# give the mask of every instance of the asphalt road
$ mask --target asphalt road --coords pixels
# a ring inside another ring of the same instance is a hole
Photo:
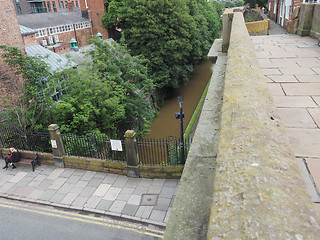
[[[45,206],[33,204],[29,204],[18,201],[13,201],[0,198],[0,240],[38,240],[42,239],[51,240],[89,240],[87,239],[102,240],[155,240],[162,239],[163,234],[163,230],[153,226],[148,226],[138,223],[133,223],[126,221],[116,220],[102,216],[86,215],[76,212],[65,211]]]

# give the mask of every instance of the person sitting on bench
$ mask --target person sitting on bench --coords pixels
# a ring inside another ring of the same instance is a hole
[[[17,167],[12,163],[19,162],[20,160],[20,152],[14,148],[10,148],[10,152],[6,158],[5,157],[5,161],[6,165],[2,168],[5,169],[9,168],[8,167],[8,164],[12,165],[12,169],[14,169]]]

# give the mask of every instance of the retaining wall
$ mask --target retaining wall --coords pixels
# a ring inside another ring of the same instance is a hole
[[[311,36],[320,39],[320,5],[319,3],[317,4],[303,4],[300,6],[299,17],[297,32],[298,35],[305,36]]]
[[[283,126],[278,116],[264,76],[259,68],[253,47],[245,25],[242,13],[234,13],[232,17],[228,11],[224,16],[227,24],[232,23],[232,28],[228,26],[224,29],[231,29],[231,34],[224,35],[223,46],[229,46],[227,63],[225,74],[223,96],[219,96],[217,90],[221,84],[215,85],[215,93],[212,88],[213,79],[210,85],[211,93],[206,97],[205,105],[209,111],[203,111],[200,117],[198,127],[186,163],[164,236],[166,240],[183,239],[187,240],[204,239],[212,240],[233,239],[318,239],[320,230],[320,221],[305,184],[298,164]],[[219,124],[219,100],[223,99],[221,114],[221,123]],[[224,38],[229,35],[230,41]]]
[[[99,159],[82,157],[72,156],[64,156],[62,157],[65,168],[69,168],[80,169],[99,172],[113,173],[115,174],[128,175],[128,167],[126,162],[115,161],[109,160],[103,160]],[[172,166],[165,166],[157,165],[153,166],[145,165],[138,165],[140,177],[145,178],[163,178],[168,179],[173,178],[177,179],[181,177],[183,171],[184,165]],[[40,164],[49,165],[55,166],[54,160],[55,156],[49,153],[40,153],[39,151],[38,156]],[[9,149],[4,148],[1,151],[3,158],[9,153]],[[31,151],[20,150],[20,152],[26,152],[35,153]]]

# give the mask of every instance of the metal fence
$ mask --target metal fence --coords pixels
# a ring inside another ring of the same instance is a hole
[[[13,147],[17,149],[24,150],[29,150],[33,151],[51,153],[52,151],[50,136],[48,132],[28,132],[24,135],[21,131],[17,130],[9,129],[3,128],[5,129],[0,129],[0,140],[2,144],[3,147],[8,148]]]
[[[62,138],[65,149],[67,155],[72,156],[77,156],[95,158],[110,160],[126,162],[126,152],[125,145],[123,140],[121,140],[122,146],[122,151],[111,151],[111,143],[109,139],[102,135],[96,134],[89,134],[83,136],[79,136],[71,134],[62,134]]]
[[[188,151],[192,141],[192,139],[185,139],[184,144],[184,152],[185,150],[184,158],[185,158],[183,162],[181,162],[181,156],[180,139],[173,136],[169,136],[164,139],[138,139],[137,144],[140,162],[143,165],[183,165],[187,156]]]

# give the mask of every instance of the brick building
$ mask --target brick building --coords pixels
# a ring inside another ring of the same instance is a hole
[[[0,24],[0,45],[6,45],[12,47],[14,46],[19,48],[20,50],[25,51],[23,39],[20,30],[17,18],[16,19],[15,8],[13,2],[4,0],[0,0],[1,7],[0,10],[1,19]],[[20,86],[22,82],[20,77],[16,76],[11,68],[7,64],[2,61],[2,58],[0,58],[0,96],[1,94],[0,103],[0,110],[4,108],[4,104],[1,98],[5,97],[13,101],[16,99],[14,92],[14,90]],[[2,53],[0,49],[0,56]]]
[[[288,25],[288,22],[293,19],[293,13],[294,9],[304,3],[315,3],[320,2],[320,0],[269,0],[268,8],[269,12],[268,11],[268,16],[283,27],[287,29]]]
[[[92,35],[92,31],[91,24],[90,20],[82,17],[80,11],[73,12],[42,13],[36,14],[19,15],[18,20],[21,25],[29,28],[35,30],[35,37],[36,43],[41,45],[53,51],[58,53],[68,51],[70,50],[70,41],[72,38],[76,40],[79,46],[83,46],[88,44],[87,39]],[[28,40],[25,45],[28,45]]]
[[[82,15],[84,18],[90,19],[92,26],[93,35],[96,35],[99,31],[102,35],[103,39],[105,39],[109,38],[108,31],[102,27],[101,18],[106,11],[106,7],[104,3],[104,0],[79,0],[80,2],[81,9]]]
[[[70,9],[80,9],[80,4],[79,0],[12,0],[15,4],[16,9],[16,13],[19,15],[24,14],[35,13],[56,12],[63,12],[70,11]]]

